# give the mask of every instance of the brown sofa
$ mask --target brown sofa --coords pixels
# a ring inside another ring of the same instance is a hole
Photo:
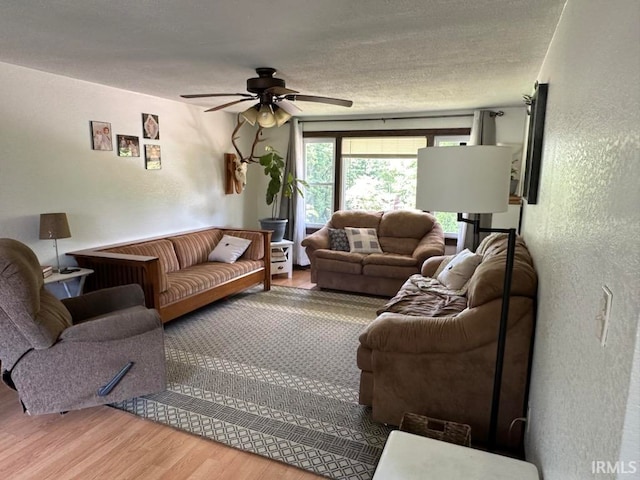
[[[138,285],[125,285],[59,301],[44,286],[42,272],[38,259],[31,249],[17,240],[0,238],[0,360],[2,364],[2,379],[10,387],[16,389],[25,410],[33,415],[61,412],[120,401],[166,390],[166,376],[163,328],[157,311],[144,307],[144,294]],[[125,367],[129,368],[119,381],[113,380]],[[111,380],[114,384],[112,389],[104,388]]]
[[[79,266],[91,269],[95,272],[86,279],[85,290],[90,291],[127,283],[139,283],[144,290],[147,306],[158,310],[164,323],[219,299],[241,291],[256,284],[263,283],[265,292],[271,288],[270,231],[233,229],[209,227],[197,230],[68,253],[75,258]],[[225,234],[248,239],[252,241],[246,251],[233,263],[209,262],[207,257]]]
[[[483,241],[476,252],[483,257],[466,286],[466,293],[448,294],[430,279],[417,275],[408,280],[397,295],[379,311],[379,315],[361,334],[356,363],[361,370],[360,404],[372,406],[375,421],[398,425],[405,411],[471,425],[473,441],[483,443],[487,440],[490,414],[507,243],[506,234],[492,234]],[[522,239],[518,237],[513,275],[498,426],[498,444],[506,447],[519,437],[521,425],[517,425],[509,439],[508,432],[511,421],[523,415],[534,320],[534,307],[537,285],[537,278],[530,255]],[[435,277],[438,271],[450,257],[433,257],[426,261],[421,272],[426,277]],[[431,286],[425,287],[424,281],[431,282]]]
[[[420,272],[420,267],[428,257],[444,254],[444,234],[441,226],[431,214],[414,210],[396,210],[394,211],[336,211],[329,222],[319,230],[304,239],[301,244],[305,247],[311,264],[311,280],[321,288],[350,291],[392,297],[406,280],[412,275]],[[363,254],[330,249],[329,229],[343,229],[346,227],[375,228],[383,253]]]

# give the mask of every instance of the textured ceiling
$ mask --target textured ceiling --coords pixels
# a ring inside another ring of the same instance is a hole
[[[195,0],[189,1],[105,0],[0,0],[0,61],[184,102],[178,95],[186,93],[245,92],[247,78],[255,76],[254,67],[266,66],[275,67],[288,86],[304,94],[338,97],[353,100],[353,108],[299,102],[303,116],[366,115],[419,112],[522,105],[521,94],[530,93],[566,0]],[[187,101],[208,107],[234,100],[225,98]]]

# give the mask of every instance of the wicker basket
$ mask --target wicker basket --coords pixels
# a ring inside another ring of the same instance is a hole
[[[412,413],[404,413],[399,429],[406,432],[435,439],[469,447],[471,443],[471,429],[470,425],[436,419]]]

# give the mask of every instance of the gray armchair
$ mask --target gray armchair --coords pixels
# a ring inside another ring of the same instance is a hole
[[[45,289],[38,259],[29,247],[13,239],[0,239],[0,357],[3,381],[17,391],[26,411],[31,414],[40,414],[60,412],[120,401],[134,397],[163,391],[166,387],[163,329],[158,313],[154,310],[146,308],[142,289],[137,285],[128,285],[101,290],[81,296],[60,301]]]

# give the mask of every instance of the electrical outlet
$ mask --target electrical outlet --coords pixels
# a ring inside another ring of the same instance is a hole
[[[603,292],[603,296],[600,302],[599,309],[596,319],[596,335],[599,340],[602,347],[606,346],[606,342],[609,325],[613,292],[604,284],[602,287]]]

